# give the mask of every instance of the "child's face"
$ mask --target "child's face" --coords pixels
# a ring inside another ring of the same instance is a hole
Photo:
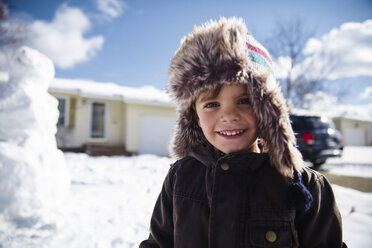
[[[257,136],[257,120],[252,110],[246,89],[246,86],[241,84],[236,84],[234,85],[223,85],[217,96],[214,96],[212,91],[207,91],[200,94],[195,103],[198,119],[198,123],[202,130],[207,140],[217,149],[227,154],[232,152],[243,151],[249,151],[253,152],[257,151],[257,146],[256,142]]]

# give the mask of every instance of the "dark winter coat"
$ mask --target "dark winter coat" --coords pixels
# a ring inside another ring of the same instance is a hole
[[[330,184],[322,175],[308,168],[304,168],[302,174],[302,180],[313,196],[313,203],[308,211],[296,211],[288,202],[288,188],[292,180],[280,174],[271,163],[268,154],[262,154],[241,152],[223,156],[219,158],[202,147],[187,157],[176,162],[171,168],[166,178],[161,192],[155,206],[151,221],[151,229],[149,238],[141,243],[140,248],[159,247],[193,248],[260,247],[311,247],[338,248],[343,247],[341,224],[341,219]]]

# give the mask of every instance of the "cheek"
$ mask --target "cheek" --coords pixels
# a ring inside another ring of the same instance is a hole
[[[248,120],[256,125],[257,125],[257,118],[252,109],[250,107],[249,111],[247,111],[246,115]]]
[[[198,119],[197,119],[199,127],[204,131],[202,132],[204,132],[210,129],[211,123],[211,121],[209,117],[208,119],[208,115],[202,115],[204,114],[200,115],[199,115]]]
[[[205,129],[205,123],[206,123],[204,119],[198,118],[198,123],[199,127],[203,130]]]
[[[252,118],[252,121],[257,128],[257,119],[255,115],[252,115],[251,120]]]

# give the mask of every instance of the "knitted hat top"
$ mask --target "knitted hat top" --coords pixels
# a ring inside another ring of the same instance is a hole
[[[196,121],[193,105],[199,95],[206,90],[212,90],[225,84],[244,84],[247,88],[247,92],[251,102],[253,111],[257,118],[258,135],[265,140],[266,147],[273,164],[283,175],[293,177],[293,169],[299,169],[303,164],[302,156],[295,146],[295,138],[289,120],[288,110],[280,88],[275,79],[272,68],[272,61],[268,52],[248,31],[243,20],[235,18],[222,18],[218,21],[211,21],[200,26],[194,27],[192,33],[182,39],[181,43],[172,60],[169,72],[167,91],[177,103],[177,121],[170,145],[171,153],[178,158],[186,157],[192,149],[199,145],[208,143]]]

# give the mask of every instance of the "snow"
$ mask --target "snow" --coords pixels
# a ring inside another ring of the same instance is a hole
[[[0,242],[5,247],[80,247],[137,247],[140,242],[148,236],[148,229],[152,210],[166,174],[173,160],[169,158],[152,155],[143,155],[131,157],[118,156],[114,157],[91,157],[85,154],[66,153],[65,157],[72,182],[70,192],[67,200],[63,207],[53,212],[56,221],[48,225],[39,224],[31,228],[25,227],[18,227],[8,221],[4,221],[0,228]],[[337,201],[343,218],[344,232],[344,239],[349,247],[360,248],[368,247],[372,241],[372,230],[370,226],[372,222],[372,193],[364,193],[354,190],[334,185],[333,186]],[[372,164],[370,157],[372,153],[372,147],[346,147],[344,157],[339,159],[334,159],[329,167],[331,172],[339,165],[347,164],[355,170],[362,170],[365,165],[371,172]],[[359,154],[356,159],[355,152]]]
[[[372,151],[371,147],[359,147],[345,146],[344,149],[342,158],[332,158],[328,159],[326,164],[321,167],[324,171],[332,171],[332,174],[350,176],[363,177],[372,178]]]
[[[131,87],[121,86],[117,84],[109,82],[96,82],[91,80],[77,79],[65,79],[55,78],[51,83],[49,90],[53,92],[63,93],[78,94],[83,97],[89,97],[109,99],[117,99],[122,100],[128,102],[139,102],[155,104],[160,104],[172,106],[171,100],[169,96],[163,91],[159,90],[152,86],[144,86],[140,88],[135,88]]]
[[[337,185],[332,185],[338,206],[340,210],[342,218],[343,224],[343,234],[344,242],[350,247],[356,248],[371,247],[372,237],[372,231],[371,227],[372,221],[372,193],[364,193],[351,189],[341,187]]]
[[[60,204],[68,194],[69,181],[63,153],[57,149],[55,137],[58,114],[56,99],[47,93],[50,80],[54,77],[54,66],[50,60],[35,50],[25,47],[21,47],[11,60],[10,67],[9,80],[0,91],[0,187],[0,212],[3,217],[21,226],[33,225],[34,223],[43,221],[47,222],[52,221],[49,212]]]
[[[18,228],[9,222],[0,226],[0,243],[7,247],[120,247],[136,247],[140,241],[148,237],[148,225],[155,200],[161,188],[163,180],[172,161],[168,158],[151,155],[144,155],[136,157],[90,157],[85,154],[76,154],[68,153],[64,155],[71,175],[72,184],[69,197],[61,210],[55,211],[56,221],[53,225],[45,226],[37,226],[33,228]]]

